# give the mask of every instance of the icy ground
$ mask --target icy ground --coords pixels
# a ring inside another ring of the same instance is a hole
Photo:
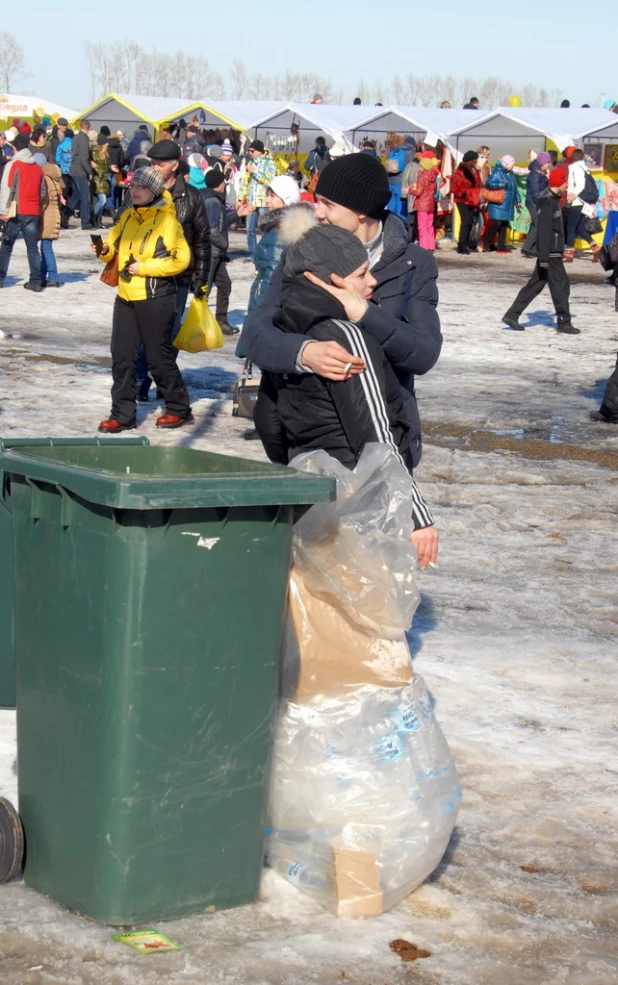
[[[168,923],[159,928],[184,946],[183,952],[144,957],[112,941],[110,929],[81,919],[24,887],[19,879],[0,889],[0,981],[5,985],[303,985],[344,981],[357,985],[610,985],[618,981],[618,869],[616,712],[618,639],[618,429],[588,422],[616,357],[618,320],[603,272],[583,258],[572,265],[572,307],[581,336],[558,336],[552,327],[548,295],[542,295],[531,309],[525,334],[501,330],[500,317],[532,265],[518,255],[459,258],[445,248],[439,255],[444,348],[438,367],[417,383],[422,417],[429,436],[418,476],[443,535],[438,569],[418,576],[423,598],[411,635],[415,662],[435,697],[437,715],[454,751],[464,790],[463,806],[448,854],[432,879],[392,912],[374,920],[338,920],[268,872],[260,904]],[[109,408],[109,338],[113,292],[98,282],[85,233],[71,231],[59,241],[57,252],[63,287],[36,297],[22,291],[26,255],[19,244],[0,301],[1,435],[91,435]],[[142,433],[155,440],[256,457],[261,451],[241,438],[245,425],[231,418],[230,386],[239,374],[232,341],[220,353],[180,357],[193,399],[196,425],[179,433],[159,435],[153,426],[158,404],[141,409]],[[0,793],[16,799],[14,715],[0,711]],[[239,253],[230,267],[234,283],[232,320],[241,324],[253,269]],[[431,957],[407,965],[388,947],[398,937],[431,951]]]

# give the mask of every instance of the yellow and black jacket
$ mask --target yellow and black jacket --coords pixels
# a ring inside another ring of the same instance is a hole
[[[191,260],[191,252],[176,216],[175,207],[168,192],[164,191],[161,197],[150,205],[142,208],[133,207],[122,214],[110,231],[106,241],[109,251],[101,259],[107,263],[118,253],[119,272],[123,270],[131,257],[140,263],[139,273],[127,281],[120,277],[118,285],[118,297],[126,301],[137,301],[161,297],[175,292],[177,288],[176,277],[189,267]]]

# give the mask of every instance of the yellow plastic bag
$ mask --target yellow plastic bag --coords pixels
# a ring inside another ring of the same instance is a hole
[[[181,326],[179,333],[174,341],[176,348],[192,353],[219,348],[223,346],[224,340],[221,328],[212,312],[209,308],[207,299],[194,298],[187,311]]]

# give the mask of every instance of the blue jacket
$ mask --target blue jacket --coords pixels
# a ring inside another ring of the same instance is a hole
[[[440,354],[442,342],[438,312],[437,263],[429,252],[411,243],[409,227],[402,219],[386,211],[383,220],[384,251],[371,273],[377,282],[372,299],[360,323],[361,328],[379,342],[399,381],[411,431],[410,453],[413,465],[417,466],[421,456],[420,422],[414,388],[414,374],[423,375],[433,368]],[[278,373],[295,373],[300,349],[308,336],[283,332],[277,325],[280,319],[280,295],[283,277],[283,262],[276,269],[259,305],[245,321],[241,338],[243,352],[263,370]]]
[[[536,160],[533,160],[529,166],[529,172],[527,180],[527,185],[525,205],[529,210],[531,206],[537,208],[538,199],[541,192],[549,186],[549,182],[548,177]]]
[[[505,220],[511,222],[514,218],[516,204],[521,204],[515,175],[509,171],[498,161],[492,170],[485,186],[490,190],[505,189],[505,197],[502,204],[489,203],[488,211],[490,220]]]
[[[265,215],[259,224],[259,228],[263,234],[256,248],[255,260],[257,274],[251,288],[248,309],[248,314],[254,311],[260,302],[270,283],[273,273],[280,262],[283,250],[283,246],[279,239],[278,228],[278,222],[283,210],[279,209]]]
[[[62,174],[69,175],[70,173],[72,161],[72,138],[66,137],[58,144],[58,146],[56,150],[55,161],[60,168]]]

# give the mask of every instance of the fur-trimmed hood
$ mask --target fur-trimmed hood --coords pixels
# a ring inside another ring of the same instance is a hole
[[[310,226],[316,222],[315,218],[312,223],[307,224],[305,217],[308,214],[313,217],[313,206],[308,203],[302,203],[273,210],[265,214],[258,222],[258,230],[262,235],[274,229],[281,229],[282,220],[286,225],[288,222],[293,225],[297,213],[300,221],[302,222],[303,230],[299,235],[293,239],[284,239],[287,245],[303,235]]]

